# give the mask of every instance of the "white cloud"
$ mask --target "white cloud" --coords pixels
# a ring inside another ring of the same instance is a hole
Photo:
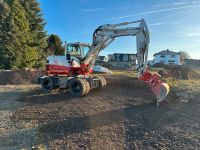
[[[200,3],[199,1],[194,1],[191,3],[195,4]]]
[[[165,22],[159,22],[157,23],[151,23],[150,26],[154,26],[165,25],[171,25],[180,24],[182,22],[173,22],[169,23]]]
[[[121,16],[117,17],[109,18],[110,19],[105,19],[105,21],[110,20],[115,20],[119,19],[128,18],[136,16],[145,15],[158,13],[163,12],[167,12],[177,10],[185,9],[190,8],[199,7],[200,5],[192,5],[190,6],[186,6],[180,7],[170,8],[164,9],[156,10],[145,12],[139,13],[128,15]]]
[[[157,7],[164,6],[171,6],[182,5],[190,3],[188,2],[176,2],[174,3],[161,4],[159,4],[153,5]]]
[[[191,9],[186,10],[182,11],[181,11],[174,13],[170,13],[164,17],[166,18],[166,19],[174,17],[181,16],[182,18],[182,16],[190,14],[196,12],[194,11],[199,11],[199,8],[193,8]]]
[[[174,2],[176,3],[172,3],[172,5],[181,5],[189,3],[190,2]]]
[[[187,36],[190,37],[200,36],[200,33],[188,33]]]
[[[196,1],[188,2],[184,1],[186,2],[180,2],[168,3],[164,3],[166,4],[162,3],[159,4],[153,5],[157,7],[166,6],[179,6],[177,5],[181,6],[180,5],[192,4],[196,4],[200,3],[200,1]]]

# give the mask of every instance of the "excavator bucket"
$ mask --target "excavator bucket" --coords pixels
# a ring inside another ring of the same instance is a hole
[[[168,95],[170,88],[168,84],[167,83],[161,82],[162,83],[157,83],[156,85],[151,88],[151,89],[156,96],[157,98],[157,108],[159,106],[161,102],[165,100],[167,95]]]
[[[159,74],[155,73],[153,74],[147,69],[139,78],[139,79],[144,81],[146,83],[150,85],[152,92],[156,95],[157,99],[157,107],[159,106],[161,102],[165,100],[169,92],[170,88],[168,84],[162,80]]]

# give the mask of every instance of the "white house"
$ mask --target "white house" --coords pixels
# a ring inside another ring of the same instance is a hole
[[[149,64],[152,65],[158,63],[162,63],[166,65],[181,65],[180,58],[180,53],[171,51],[167,49],[168,50],[164,50],[160,52],[154,54],[154,58],[153,61],[149,61]]]

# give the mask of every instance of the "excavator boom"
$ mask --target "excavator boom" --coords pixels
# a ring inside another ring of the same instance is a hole
[[[86,55],[82,60],[81,63],[81,67],[83,72],[87,72],[91,68],[95,61],[100,51],[104,49],[116,39],[116,38],[124,36],[136,36],[137,52],[137,62],[138,62],[137,66],[138,76],[140,80],[142,80],[149,85],[150,85],[152,91],[153,91],[157,98],[157,106],[165,99],[169,91],[169,85],[163,81],[161,79],[159,75],[157,74],[153,74],[148,70],[147,65],[148,50],[150,41],[149,31],[146,23],[144,19],[142,19],[137,21],[125,22],[117,24],[109,24],[103,25],[97,28],[95,31],[93,35],[93,41],[89,51]],[[133,24],[139,24],[139,26],[137,27],[131,27],[129,26]]]

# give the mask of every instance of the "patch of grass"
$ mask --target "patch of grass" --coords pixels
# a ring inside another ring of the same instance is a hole
[[[200,74],[200,70],[195,70],[196,72]]]
[[[126,70],[112,70],[114,76],[115,75],[125,75],[126,76],[137,77],[138,75],[137,71],[133,70],[134,71]]]
[[[169,85],[171,88],[179,89],[183,88],[183,89],[187,88],[191,88],[195,90],[199,89],[200,87],[200,79],[198,80],[179,80],[172,78],[166,78],[165,80]]]
[[[131,70],[112,70],[114,76],[115,75],[124,75],[134,77],[138,77],[138,72],[135,70],[129,71]],[[151,68],[150,71],[152,73],[158,73],[158,71],[162,70],[162,68]]]
[[[155,72],[157,72],[163,70],[165,68],[155,68],[151,67],[150,70],[150,71]]]

